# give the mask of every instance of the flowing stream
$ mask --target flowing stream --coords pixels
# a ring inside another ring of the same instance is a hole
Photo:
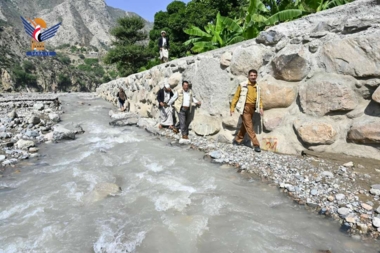
[[[40,146],[41,157],[18,168],[20,173],[11,173],[0,179],[0,229],[0,252],[160,252],[164,253],[231,252],[314,252],[328,249],[334,252],[380,252],[379,242],[359,242],[339,231],[339,224],[318,215],[305,211],[283,195],[275,188],[254,180],[248,180],[231,168],[208,163],[202,159],[204,153],[170,145],[170,140],[161,140],[135,127],[110,127],[108,113],[112,106],[101,99],[87,100],[79,94],[69,94],[61,97],[66,113],[62,115],[63,123],[70,122],[80,123],[86,132],[75,140],[56,144],[44,144]],[[123,188],[121,192],[108,197],[96,191],[101,183],[114,183]],[[80,105],[79,101],[85,101],[86,105]]]

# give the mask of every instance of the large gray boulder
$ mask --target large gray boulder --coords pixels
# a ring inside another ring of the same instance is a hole
[[[54,126],[53,136],[53,140],[74,140],[75,138],[76,133],[75,130],[69,129],[61,125],[58,125]]]
[[[28,149],[30,147],[34,147],[35,145],[35,143],[34,142],[30,140],[25,140],[21,139],[17,141],[16,146],[18,148],[24,150]]]
[[[347,140],[350,142],[358,143],[363,144],[379,144],[380,142],[380,118],[371,117],[365,116],[355,119],[347,135]]]
[[[319,72],[310,79],[300,84],[299,92],[301,107],[306,114],[313,115],[322,116],[334,111],[349,111],[355,109],[358,104],[358,99],[353,89],[355,84],[355,79],[349,76],[345,76],[336,74],[328,74],[321,72]]]
[[[258,70],[263,65],[263,61],[264,55],[270,51],[264,47],[260,45],[254,45],[245,48],[239,47],[234,50],[231,62],[230,67],[232,74],[237,75],[243,75],[247,76],[249,70],[254,69]],[[208,70],[210,68],[205,68]]]
[[[219,118],[212,116],[204,114],[196,114],[192,123],[191,122],[191,127],[194,132],[198,135],[203,136],[213,135],[219,132],[221,123],[219,119]]]
[[[290,45],[281,50],[280,53],[272,60],[271,64],[273,71],[273,76],[277,79],[288,81],[301,81],[309,72],[311,68],[309,59],[308,54],[309,52],[305,50],[305,48],[299,45]]]
[[[332,73],[338,73],[355,77],[359,77],[380,76],[380,54],[378,53],[380,50],[380,42],[378,34],[350,37],[342,39],[338,39],[325,43],[322,48],[321,61],[325,67],[326,71]]]
[[[331,122],[317,120],[309,120],[304,122],[296,121],[294,127],[298,136],[300,137],[303,142],[309,145],[322,145],[331,144],[335,142],[337,136],[337,132]]]

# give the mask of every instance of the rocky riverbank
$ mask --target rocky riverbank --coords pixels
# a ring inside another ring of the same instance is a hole
[[[380,235],[380,168],[376,160],[340,157],[334,154],[335,159],[325,159],[306,151],[302,156],[284,155],[271,152],[256,153],[248,146],[234,146],[230,144],[222,143],[211,137],[201,137],[190,133],[190,141],[184,143],[179,134],[175,134],[167,129],[159,130],[155,120],[141,117],[132,113],[116,113],[111,110],[109,114],[112,119],[110,126],[129,126],[136,125],[145,129],[152,134],[173,139],[172,144],[181,143],[187,145],[191,148],[206,152],[205,159],[221,164],[223,168],[236,168],[238,172],[254,178],[258,178],[278,188],[289,196],[296,202],[306,208],[337,220],[341,223],[341,229],[348,231],[354,238],[366,240],[370,238],[378,239]]]
[[[75,139],[75,134],[83,132],[82,128],[71,123],[63,125],[61,123],[61,116],[64,112],[61,104],[59,96],[55,94],[26,94],[2,94],[0,97],[0,148],[0,178],[8,167],[14,167],[16,163],[31,158],[40,157],[38,145],[42,143],[49,143],[56,142],[67,139]]]

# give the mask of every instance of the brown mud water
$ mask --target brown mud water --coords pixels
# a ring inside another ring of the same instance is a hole
[[[61,115],[63,122],[74,122],[81,125],[85,131],[74,140],[58,144],[40,144],[41,157],[30,159],[26,165],[0,179],[0,185],[7,187],[0,191],[0,252],[215,252],[379,252],[379,243],[375,240],[355,240],[345,233],[340,233],[338,225],[321,216],[304,210],[285,197],[276,188],[263,182],[248,172],[253,169],[247,165],[256,165],[261,160],[272,167],[283,166],[282,170],[291,175],[290,169],[285,169],[287,162],[306,160],[301,165],[313,169],[309,158],[304,159],[288,156],[275,156],[265,151],[254,156],[250,149],[238,146],[237,152],[249,155],[249,159],[232,152],[236,157],[231,163],[247,167],[243,176],[236,173],[236,169],[229,165],[205,162],[204,153],[193,150],[188,145],[180,146],[165,138],[160,140],[141,129],[129,126],[119,127],[110,126],[108,112],[113,106],[103,100],[71,94],[62,98],[66,114]],[[202,150],[224,151],[222,147],[199,138],[192,140]],[[155,131],[152,127],[146,126],[147,131]],[[136,122],[142,126],[146,120]],[[257,165],[260,170],[267,167]],[[137,124],[131,117],[130,123]],[[268,182],[272,176],[268,173]]]

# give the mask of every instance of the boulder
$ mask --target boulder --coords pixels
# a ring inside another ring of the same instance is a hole
[[[239,125],[240,114],[236,112],[231,116],[230,114],[224,114],[222,120],[222,124],[225,129],[232,130],[236,130],[240,128],[241,121]]]
[[[1,85],[3,90],[7,92],[9,92],[13,90],[14,88],[14,83],[11,76],[6,69],[2,69],[1,67],[1,77],[0,81],[2,85]]]
[[[333,126],[330,123],[319,120],[317,121],[312,120],[304,122],[295,121],[294,128],[297,134],[304,143],[311,145],[322,145],[331,144],[335,142],[337,135],[337,133]]]
[[[299,93],[302,110],[307,114],[311,115],[322,116],[331,112],[342,111],[350,111],[356,108],[358,104],[358,99],[352,88],[355,86],[355,79],[351,77],[335,74],[327,74],[323,72],[318,72],[310,79],[300,84]]]
[[[233,142],[234,136],[233,134],[234,132],[226,130],[221,130],[217,135],[216,139],[217,139],[218,142],[222,143],[231,144]]]
[[[306,77],[310,70],[310,64],[308,59],[308,55],[305,49],[300,45],[289,45],[281,50],[279,54],[272,60],[271,64],[273,72],[273,76],[277,79],[288,81],[299,81]]]
[[[230,66],[232,58],[232,53],[228,51],[224,53],[223,53],[221,57],[220,58],[220,64],[221,66],[226,67]]]
[[[25,140],[21,139],[17,141],[16,146],[17,148],[25,150],[36,145],[35,144],[34,142],[30,140]]]
[[[266,131],[272,131],[281,124],[282,121],[284,117],[287,113],[287,110],[283,109],[273,109],[271,110],[265,111],[263,118],[263,122],[264,128]]]
[[[117,119],[110,122],[109,121],[109,125],[116,126],[128,126],[137,125],[138,121],[138,118],[136,117],[130,117],[132,118],[121,119]]]
[[[355,77],[359,77],[380,76],[380,54],[378,53],[380,50],[380,41],[377,34],[362,36],[347,37],[343,39],[333,40],[325,43],[321,49],[321,56],[320,61],[327,72],[339,73],[343,75],[349,75]]]
[[[372,95],[372,99],[376,102],[380,104],[380,86],[379,86]]]
[[[277,80],[269,75],[258,81],[258,83],[261,88],[261,96],[264,109],[279,108],[283,108],[288,107],[295,101],[297,93],[296,86],[292,83]]]
[[[366,116],[362,116],[364,117],[357,118],[354,120],[352,125],[347,135],[347,141],[356,143],[365,144],[379,144],[380,142],[380,118],[370,117]]]
[[[182,74],[178,72],[175,72],[177,73],[173,73],[170,77],[169,76],[168,83],[172,89],[173,89],[179,85],[177,84],[181,84],[182,80]]]
[[[142,103],[146,103],[147,99],[147,94],[148,94],[147,90],[143,89],[139,90],[138,93],[137,98],[138,102]]]
[[[234,51],[231,62],[230,67],[232,74],[237,75],[242,75],[247,76],[250,69],[254,69],[258,70],[263,64],[263,59],[265,54],[269,51],[260,45],[254,45],[246,48],[239,47]],[[211,70],[208,66],[205,70]]]
[[[196,114],[192,123],[191,122],[191,127],[194,132],[198,135],[204,136],[213,135],[219,132],[220,130],[220,122],[219,118],[212,116],[204,114]]]
[[[18,118],[18,116],[16,110],[17,109],[13,109],[9,114],[8,112],[8,117],[13,120],[13,119]]]
[[[40,123],[40,119],[39,117],[35,115],[31,115],[28,120],[28,124],[30,124],[35,125]]]
[[[115,184],[111,183],[98,183],[92,191],[88,193],[83,196],[83,203],[87,205],[94,203],[98,201],[102,200],[108,196],[114,196],[120,192],[122,188]]]
[[[33,109],[40,111],[44,110],[44,104],[42,103],[35,103],[33,107]]]
[[[320,40],[313,40],[309,45],[309,51],[312,53],[316,53],[321,45],[322,44]]]
[[[380,218],[376,217],[374,217],[372,221],[373,226],[379,228],[380,228]]]
[[[56,140],[74,140],[75,138],[75,131],[73,130],[68,129],[63,126],[59,125],[56,125],[55,127],[54,125],[53,138],[51,139]]]
[[[48,115],[50,120],[56,123],[58,123],[60,120],[60,115],[56,113],[51,113]]]
[[[112,110],[112,114],[110,111],[110,115],[112,119],[124,119],[133,117],[137,117],[137,115],[129,112],[122,112],[114,113]]]
[[[201,108],[205,110],[210,114],[219,114],[223,111],[227,111],[229,106],[228,95],[232,90],[236,89],[237,84],[229,81],[230,77],[228,73],[220,68],[220,63],[218,59],[210,58],[203,58],[198,62],[196,67],[193,65],[187,69],[184,73],[184,78],[192,82],[192,89],[197,99],[202,102]]]
[[[258,36],[256,38],[256,42],[271,46],[275,45],[285,36],[279,32],[271,30],[269,31],[264,31],[260,32]]]
[[[154,119],[144,118],[139,118],[137,125],[139,127],[144,128],[148,127],[152,127],[156,125],[156,121]]]

